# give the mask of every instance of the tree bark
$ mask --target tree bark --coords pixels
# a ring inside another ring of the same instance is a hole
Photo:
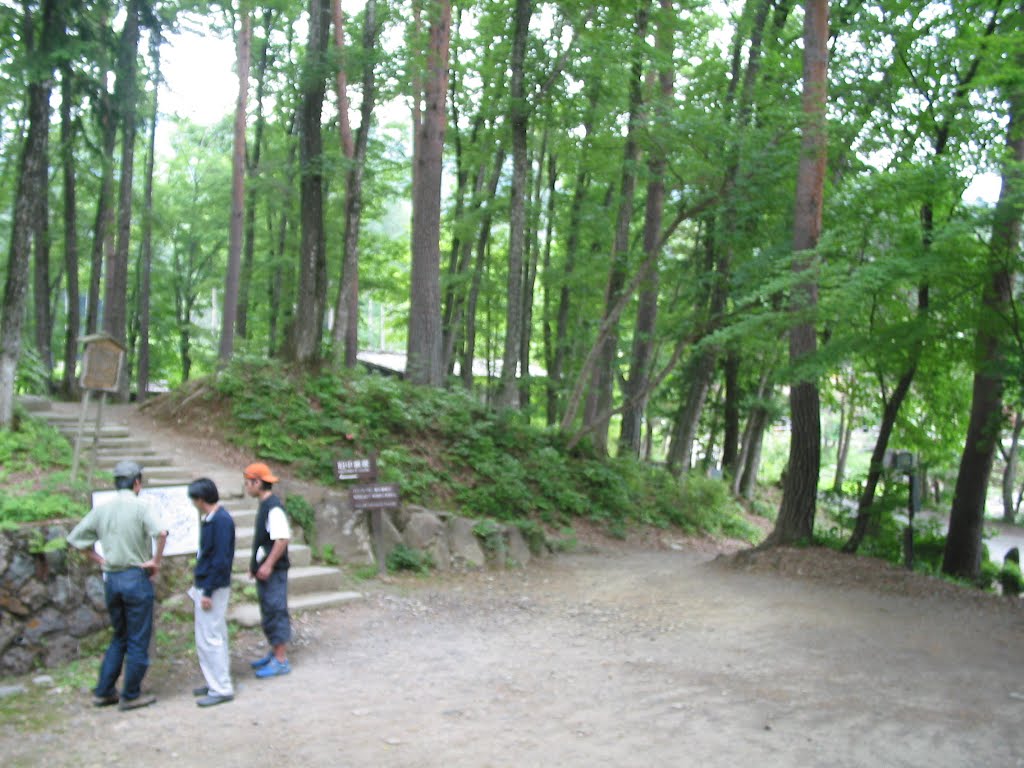
[[[153,64],[153,105],[151,114],[145,170],[145,182],[140,256],[139,260],[137,302],[138,334],[137,381],[137,400],[142,403],[148,397],[150,366],[150,300],[151,296],[153,179],[154,173],[156,133],[159,115],[158,105],[159,85],[161,77],[160,58],[161,32],[155,28],[151,33],[150,53]]]
[[[643,236],[644,255],[656,261],[640,289],[632,345],[629,372],[623,387],[623,396],[627,405],[622,414],[618,448],[620,455],[640,456],[642,429],[648,399],[637,396],[647,388],[654,354],[659,292],[659,273],[656,250],[662,225],[666,192],[664,176],[667,166],[667,149],[656,141],[650,151],[648,162],[648,177]],[[674,85],[674,69],[669,62],[658,68],[658,98],[654,100],[653,111],[658,120],[667,120],[671,109]],[[671,24],[667,22],[674,12],[673,0],[660,0],[662,19],[656,34],[657,49],[665,56],[664,61],[671,62],[672,40]]]
[[[359,295],[359,240],[363,197],[362,186],[366,163],[369,133],[376,97],[375,55],[379,33],[375,0],[366,2],[362,45],[364,57],[362,84],[362,100],[360,108],[360,125],[353,145],[350,134],[347,141],[343,130],[341,138],[343,149],[351,149],[351,161],[346,183],[342,272],[339,286],[332,337],[335,361],[350,369],[356,367],[358,348]]]
[[[225,277],[220,339],[218,354],[219,366],[225,366],[234,354],[234,337],[238,319],[241,265],[243,244],[245,207],[246,141],[247,111],[251,55],[252,21],[248,9],[242,6],[240,10],[240,25],[236,46],[236,61],[237,89],[233,135],[231,203],[229,226],[228,262]]]
[[[78,385],[76,376],[78,340],[81,322],[78,258],[75,146],[75,123],[72,112],[75,95],[75,84],[73,70],[68,62],[61,66],[61,157],[63,181],[64,254],[66,279],[67,310],[63,358],[64,368],[61,388],[65,397],[71,398],[78,393]]]
[[[1020,437],[1024,427],[1024,418],[1019,411],[1014,413],[1010,447],[1006,451],[1004,455],[1005,465],[1002,479],[1003,521],[1008,524],[1014,524],[1017,512],[1017,502],[1014,497],[1016,489],[1016,475],[1019,453]]]
[[[322,110],[326,93],[327,73],[326,53],[330,30],[331,7],[328,0],[310,0],[309,40],[303,73],[300,128],[300,214],[301,228],[298,289],[296,299],[295,320],[291,335],[292,347],[286,351],[286,358],[301,365],[312,365],[320,359],[326,296],[326,255],[325,251],[323,141],[321,131]]]
[[[423,92],[415,97],[416,102],[423,101],[422,115],[417,125],[413,165],[412,261],[407,356],[407,378],[414,383],[435,387],[443,385],[444,374],[440,304],[440,208],[442,163],[446,119],[445,106],[448,77],[448,62],[451,22],[451,0],[441,0],[431,5],[432,11]]]
[[[806,0],[804,27],[803,103],[804,121],[800,161],[798,169],[794,229],[794,272],[802,279],[793,289],[791,303],[795,324],[790,331],[789,352],[791,364],[799,370],[816,352],[816,333],[813,314],[817,306],[817,285],[812,273],[814,255],[821,229],[827,142],[825,121],[827,73],[828,0]],[[813,374],[805,371],[792,385],[790,393],[791,431],[789,458],[783,486],[783,497],[776,525],[766,541],[767,545],[783,545],[812,539],[820,464],[820,417],[818,388]]]
[[[526,46],[533,9],[532,0],[516,0],[514,10],[514,27],[510,65],[510,104],[509,119],[512,149],[512,169],[509,226],[506,320],[498,403],[507,407],[518,407],[518,387],[516,383],[520,361],[519,356],[523,321],[522,310],[524,256],[526,249],[526,202],[529,170],[528,149],[529,112],[524,87]]]
[[[38,186],[48,166],[46,152],[50,113],[49,101],[52,88],[52,66],[40,72],[29,82],[26,97],[28,112],[28,129],[22,151],[15,200],[3,301],[0,311],[0,430],[8,430],[12,426],[16,371],[21,352],[22,332],[25,317],[31,252],[33,236],[38,232],[38,223],[33,219],[38,211],[37,202],[42,192]],[[41,10],[42,28],[40,47],[44,61],[49,62],[57,30],[56,10],[54,0],[44,0]],[[26,47],[32,51],[31,18],[26,18]]]
[[[1009,314],[1015,270],[1013,266],[1019,257],[1021,230],[1021,195],[1024,190],[1021,169],[1024,157],[1024,91],[1015,83],[1009,96],[1008,161],[1002,172],[1002,185],[993,221],[991,276],[982,293],[980,318],[975,341],[976,367],[967,433],[956,482],[942,567],[943,573],[965,579],[977,579],[981,564],[983,523],[986,497],[996,446],[1000,438],[1005,377],[1001,336],[1003,320]]]
[[[114,251],[105,271],[103,330],[123,345],[126,341],[127,321],[127,283],[132,214],[132,193],[135,140],[137,129],[137,59],[139,39],[139,0],[129,0],[126,19],[119,44],[115,90],[115,102],[121,129],[121,149],[119,175],[116,237]],[[119,394],[123,399],[126,395],[126,382],[122,382]]]

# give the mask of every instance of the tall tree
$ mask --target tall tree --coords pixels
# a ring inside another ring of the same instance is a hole
[[[240,27],[236,44],[236,71],[238,83],[234,120],[232,163],[232,195],[229,228],[229,253],[224,288],[222,319],[218,357],[221,365],[228,363],[233,355],[235,334],[238,317],[239,291],[243,238],[243,229],[245,209],[246,141],[247,111],[251,54],[252,26],[251,17],[245,0],[241,0],[239,8]]]
[[[412,211],[412,260],[407,352],[407,375],[412,382],[437,387],[443,384],[444,370],[440,300],[440,236],[442,160],[446,122],[445,103],[448,79],[448,62],[452,16],[450,0],[431,0],[427,5],[429,20],[429,41],[425,55],[425,65],[422,79],[422,92],[414,91],[414,139]],[[417,28],[413,33],[417,39],[421,36]],[[417,20],[422,11],[417,3]]]
[[[978,576],[981,563],[983,522],[990,475],[1003,420],[1003,394],[1006,383],[1003,342],[1007,320],[1011,315],[1012,287],[1020,254],[1021,220],[1024,203],[1024,84],[1019,77],[1024,58],[1019,52],[1015,57],[1016,74],[1006,88],[1009,105],[1009,119],[1001,189],[994,215],[988,280],[982,290],[978,327],[975,338],[975,369],[969,422],[956,482],[942,567],[943,573],[972,580]],[[1024,8],[1018,8],[1016,32],[1020,34]]]
[[[77,381],[75,375],[77,364],[78,337],[81,325],[77,227],[77,186],[75,152],[75,120],[72,112],[75,90],[75,77],[69,61],[65,60],[61,66],[61,136],[60,150],[63,185],[64,252],[65,264],[67,305],[63,359],[64,366],[62,382],[62,388],[64,395],[70,397],[77,392]]]
[[[153,103],[150,118],[148,143],[144,176],[144,195],[139,263],[137,273],[138,289],[136,293],[138,328],[137,377],[137,398],[141,402],[148,398],[150,375],[150,352],[151,290],[153,251],[153,194],[157,128],[159,116],[159,88],[161,80],[160,53],[162,33],[157,25],[151,30],[150,45],[150,55],[152,62]]]
[[[117,226],[114,249],[107,261],[105,273],[103,316],[103,330],[118,342],[127,345],[127,328],[128,272],[132,214],[135,142],[137,131],[138,91],[137,80],[138,65],[137,61],[140,36],[140,0],[129,0],[118,50],[115,101],[121,132],[121,147],[118,189]],[[124,375],[119,385],[119,396],[127,401],[129,382]]]
[[[344,150],[350,161],[345,192],[345,213],[343,243],[342,272],[339,286],[332,337],[335,360],[352,369],[357,364],[359,312],[359,239],[363,202],[363,180],[367,159],[368,144],[376,97],[376,75],[375,68],[380,28],[377,18],[375,0],[368,0],[365,7],[362,43],[363,53],[362,100],[360,108],[360,124],[354,141],[343,132],[341,139]],[[347,100],[340,97],[344,90],[343,67],[339,66],[338,84],[339,96],[339,114],[347,113]],[[340,25],[340,10],[336,10],[336,35],[341,36],[337,30]],[[342,46],[341,40],[336,40],[336,46]]]
[[[28,129],[21,152],[3,302],[0,312],[0,430],[8,429],[12,423],[15,388],[15,376],[21,350],[32,241],[38,231],[42,190],[40,185],[49,163],[46,155],[55,50],[62,30],[58,0],[44,0],[39,10],[40,20],[38,43],[34,17],[26,6],[22,32],[29,58],[27,94]]]
[[[523,319],[522,298],[523,294],[524,256],[526,248],[526,205],[529,163],[528,154],[529,110],[525,90],[525,67],[526,49],[533,9],[532,0],[515,0],[513,15],[513,32],[510,64],[509,117],[512,151],[512,168],[509,228],[506,319],[500,383],[499,404],[511,407],[518,407],[518,387],[516,379],[520,361],[519,356]]]
[[[326,297],[326,235],[324,223],[324,187],[323,142],[321,123],[328,74],[327,49],[330,34],[331,6],[329,0],[310,0],[309,42],[303,67],[300,128],[300,198],[301,236],[298,293],[297,297],[291,349],[287,351],[287,357],[300,364],[310,364],[320,360]]]
[[[765,543],[783,545],[811,539],[816,507],[818,477],[820,468],[820,427],[819,394],[817,384],[807,364],[816,351],[816,328],[813,314],[817,304],[818,290],[813,272],[816,250],[821,229],[827,142],[826,128],[828,32],[828,0],[807,0],[804,4],[803,130],[798,170],[793,242],[794,258],[792,267],[798,278],[790,300],[795,323],[789,333],[790,361],[798,377],[790,389],[791,432],[789,458],[783,486],[783,497],[776,525]]]

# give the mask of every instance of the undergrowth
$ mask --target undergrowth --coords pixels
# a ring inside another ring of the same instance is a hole
[[[237,362],[208,382],[206,397],[228,416],[222,431],[239,445],[269,461],[290,465],[292,472],[325,485],[337,484],[334,464],[340,459],[378,455],[379,481],[399,484],[403,501],[454,511],[470,517],[507,522],[530,521],[555,530],[581,517],[601,524],[614,534],[636,524],[680,528],[687,532],[756,540],[760,532],[748,524],[723,483],[698,476],[681,483],[663,470],[629,459],[606,459],[584,446],[570,450],[562,433],[528,424],[518,411],[489,409],[462,390],[448,391],[411,385],[398,379],[360,372],[311,374],[268,371],[264,364]]]

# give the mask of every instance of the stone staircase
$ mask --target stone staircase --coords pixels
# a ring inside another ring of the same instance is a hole
[[[116,412],[102,419],[97,437],[95,426],[95,410],[91,410],[81,428],[79,477],[87,477],[94,447],[96,452],[92,486],[97,489],[112,488],[111,469],[122,459],[134,460],[143,467],[146,487],[186,485],[198,476],[210,477],[217,484],[223,505],[231,514],[236,524],[236,549],[233,567],[234,589],[229,617],[244,626],[257,626],[259,622],[259,605],[243,597],[243,589],[254,582],[247,578],[257,503],[255,499],[243,496],[241,472],[237,467],[215,467],[204,461],[200,466],[187,466],[171,446],[153,444],[150,436],[117,421]],[[300,539],[293,538],[289,546],[289,608],[293,613],[337,605],[361,598],[361,593],[344,590],[344,576],[339,569],[313,564],[311,548]],[[19,401],[31,414],[44,420],[56,428],[73,444],[81,421],[81,405],[77,403],[58,403],[38,398],[24,398]],[[286,509],[288,499],[282,494]]]

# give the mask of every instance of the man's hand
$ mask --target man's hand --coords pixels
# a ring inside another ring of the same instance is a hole
[[[202,596],[201,598],[200,605],[202,610],[207,611],[211,610],[212,606],[212,598],[207,596]]]
[[[266,581],[269,577],[273,571],[272,566],[267,563],[260,566],[255,575],[256,578],[262,581]]]

